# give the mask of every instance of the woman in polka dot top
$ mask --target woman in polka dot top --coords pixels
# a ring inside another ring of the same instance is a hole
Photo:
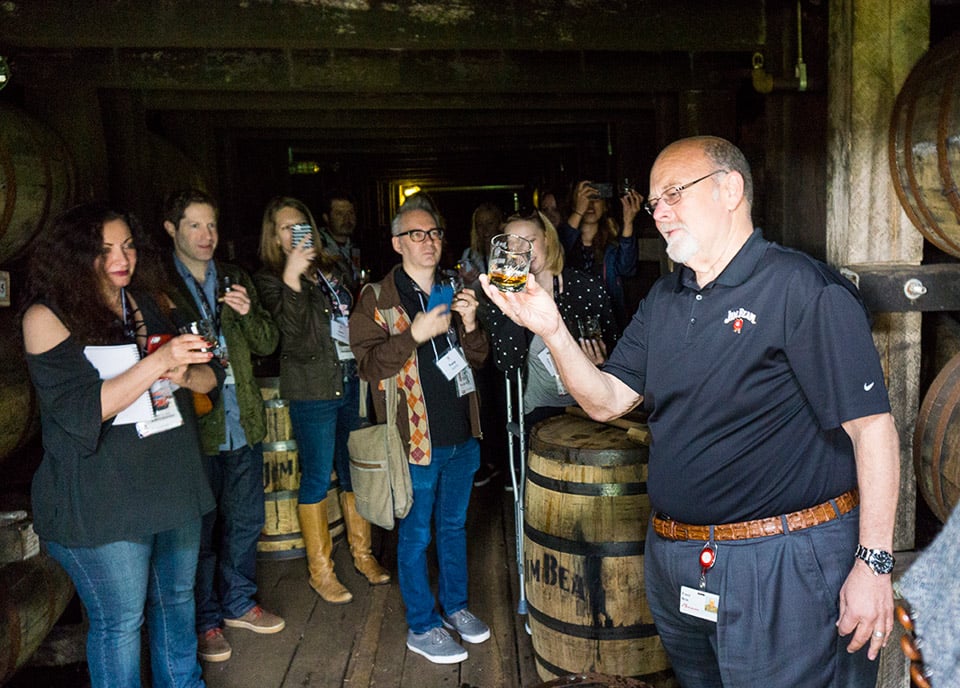
[[[545,290],[553,295],[566,326],[579,341],[584,352],[598,365],[604,361],[615,343],[617,331],[610,299],[600,279],[572,269],[564,269],[564,255],[555,227],[544,215],[536,211],[527,215],[512,215],[504,225],[501,232],[520,235],[533,243],[530,273]],[[542,339],[513,322],[488,300],[483,299],[478,312],[482,325],[488,332],[497,369],[510,374],[521,368],[525,379],[523,406],[527,428],[537,421],[562,412],[564,407],[577,404],[564,388]]]

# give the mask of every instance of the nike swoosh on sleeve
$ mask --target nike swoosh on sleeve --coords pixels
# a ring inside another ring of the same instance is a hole
[[[873,388],[875,383],[873,382],[869,382],[871,383],[866,383],[863,385],[863,389],[865,392],[869,392]]]

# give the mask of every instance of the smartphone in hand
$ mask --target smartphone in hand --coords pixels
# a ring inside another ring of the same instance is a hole
[[[302,240],[303,242],[302,248],[309,248],[313,246],[312,225],[305,223],[291,225],[292,241],[292,245],[295,246],[299,245]]]
[[[147,337],[147,355],[151,354],[164,344],[172,339],[173,335],[169,334],[154,334]]]
[[[449,312],[453,299],[454,293],[453,286],[449,284],[442,283],[433,285],[426,310],[429,311],[440,305],[445,305],[445,312]]]
[[[591,183],[590,186],[596,193],[591,195],[591,198],[608,199],[613,198],[613,183]]]

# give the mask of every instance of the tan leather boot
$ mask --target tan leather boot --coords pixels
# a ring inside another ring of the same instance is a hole
[[[326,500],[313,504],[298,504],[298,516],[307,554],[310,577],[310,585],[325,601],[336,604],[352,602],[353,596],[341,583],[335,574],[332,559],[332,544],[328,524]]]
[[[371,552],[371,525],[356,510],[355,496],[353,492],[341,492],[340,500],[346,526],[348,540],[356,569],[367,578],[370,584],[377,585],[389,583],[391,579],[389,572],[381,566]]]

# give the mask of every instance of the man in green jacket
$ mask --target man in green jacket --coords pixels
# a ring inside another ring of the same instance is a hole
[[[268,355],[275,349],[280,335],[269,313],[261,307],[251,278],[241,268],[213,260],[218,240],[217,204],[211,196],[194,188],[173,193],[164,204],[164,228],[173,240],[174,250],[168,266],[171,282],[168,293],[175,305],[178,324],[206,324],[216,342],[214,350],[226,368],[226,379],[211,411],[199,419],[200,437],[207,473],[218,507],[204,517],[195,591],[199,658],[209,661],[226,661],[233,652],[222,631],[223,625],[264,633],[276,633],[284,628],[284,619],[263,609],[255,600],[256,545],[264,522],[261,443],[267,431],[260,393],[253,374],[251,355]]]

